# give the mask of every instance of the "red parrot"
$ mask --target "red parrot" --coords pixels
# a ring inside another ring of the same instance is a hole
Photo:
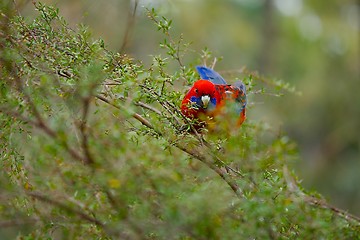
[[[201,79],[195,82],[182,101],[181,106],[181,112],[187,117],[191,119],[196,119],[204,123],[202,124],[195,125],[196,129],[198,129],[205,125],[204,122],[208,123],[211,118],[223,113],[223,109],[227,102],[234,102],[236,107],[236,112],[240,115],[236,125],[240,126],[245,121],[246,115],[246,105],[247,103],[245,86],[240,80],[232,85],[227,84],[225,80],[218,73],[213,70],[203,66],[198,66],[196,67]]]

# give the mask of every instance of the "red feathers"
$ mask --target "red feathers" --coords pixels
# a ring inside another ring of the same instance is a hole
[[[214,84],[209,81],[205,80],[197,80],[193,86],[185,96],[181,104],[181,110],[184,115],[189,118],[195,118],[199,119],[203,115],[210,115],[215,108],[216,104],[220,102],[220,98],[221,98],[219,93],[216,89]],[[209,96],[209,102],[206,103],[206,98],[203,96]],[[205,99],[205,107],[203,101]],[[213,100],[213,102],[210,101]],[[210,107],[209,105],[210,102]]]

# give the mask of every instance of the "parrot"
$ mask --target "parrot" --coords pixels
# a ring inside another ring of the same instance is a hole
[[[221,75],[212,69],[205,66],[197,66],[196,69],[200,76],[199,80],[195,81],[193,85],[184,97],[181,103],[181,111],[183,115],[190,119],[195,119],[199,121],[198,123],[194,125],[195,129],[198,130],[204,127],[218,115],[224,114],[224,108],[230,102],[234,102],[236,114],[240,114],[236,124],[239,128],[246,119],[246,109],[247,101],[245,84],[241,81],[237,81],[232,85],[228,84]]]

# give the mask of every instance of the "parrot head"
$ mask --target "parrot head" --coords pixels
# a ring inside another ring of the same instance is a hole
[[[219,99],[219,95],[215,88],[214,84],[209,81],[205,80],[199,80],[194,83],[194,85],[192,88],[188,93],[190,97],[189,100],[190,108],[194,108],[199,110],[210,111],[214,109],[217,103],[217,99]]]

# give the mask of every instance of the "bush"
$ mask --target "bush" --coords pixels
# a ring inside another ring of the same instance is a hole
[[[185,130],[193,124],[180,113],[179,106],[184,93],[184,85],[191,85],[197,78],[193,65],[201,60],[185,65],[182,59],[189,49],[189,45],[171,35],[171,21],[149,10],[148,15],[165,37],[160,46],[167,53],[155,55],[151,66],[146,67],[141,62],[126,55],[112,52],[106,48],[102,40],[93,41],[86,27],[81,25],[75,30],[69,27],[56,8],[37,3],[38,17],[32,21],[26,20],[12,9],[12,4],[3,3],[1,21],[1,102],[0,113],[1,127],[0,142],[2,151],[0,181],[2,192],[0,196],[0,234],[7,236],[17,235],[19,239],[112,239],[291,239],[360,239],[360,219],[330,205],[316,193],[309,193],[301,187],[288,164],[298,159],[296,145],[287,136],[249,118],[240,129],[236,129],[225,120],[221,123],[228,132],[190,134]],[[250,101],[257,94],[272,92],[277,95],[294,90],[285,83],[267,79],[242,68],[242,78],[247,85]],[[208,50],[203,51],[203,60],[212,58]],[[178,63],[177,72],[169,66]]]

